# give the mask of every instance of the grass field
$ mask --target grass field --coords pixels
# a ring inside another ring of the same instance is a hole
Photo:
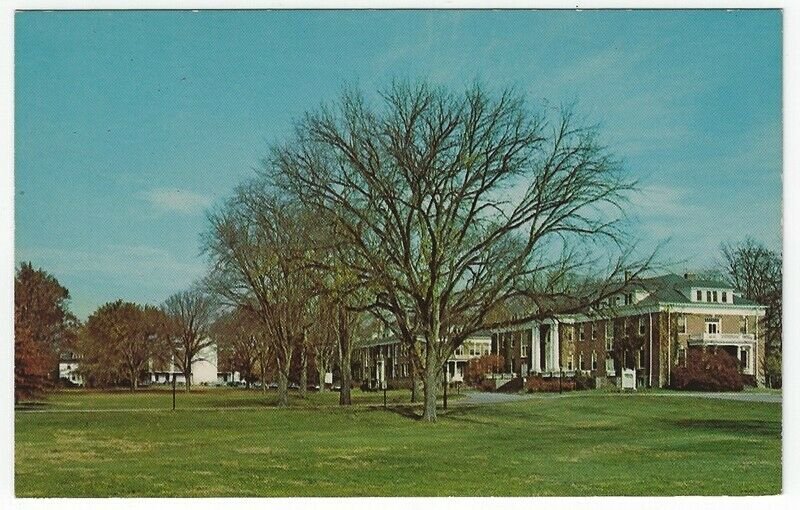
[[[453,405],[434,425],[414,420],[411,408],[311,408],[335,403],[336,394],[310,394],[308,400],[293,399],[294,409],[265,408],[274,395],[224,389],[178,395],[178,411],[172,412],[169,392],[113,393],[65,392],[51,396],[46,408],[65,412],[16,413],[16,496],[338,496],[465,495],[474,496],[752,494],[773,494],[781,491],[781,407],[775,404],[640,395],[622,396],[592,392],[476,407]],[[354,392],[356,403],[382,402],[382,394]],[[391,401],[407,400],[408,392],[390,392]],[[92,408],[98,412],[68,412]],[[156,410],[124,411],[135,407]]]

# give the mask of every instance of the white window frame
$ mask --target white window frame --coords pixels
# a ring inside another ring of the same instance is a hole
[[[706,318],[705,323],[705,328],[704,332],[707,334],[720,334],[721,330],[721,319],[717,317],[712,318]],[[712,332],[710,327],[713,323],[715,331]]]
[[[677,334],[687,334],[688,320],[686,314],[678,314],[677,321]]]
[[[613,357],[607,354],[605,358],[605,365],[606,375],[609,376],[614,376],[615,374],[614,363]]]
[[[645,334],[646,330],[646,325],[645,318],[644,316],[640,316],[638,322],[638,333],[640,336]]]
[[[605,325],[605,341],[606,351],[610,351],[613,350],[613,344],[614,336],[613,332],[614,326],[613,319],[608,319]]]
[[[595,351],[592,351],[591,358],[591,364],[590,366],[592,371],[596,371],[597,369],[597,355]]]

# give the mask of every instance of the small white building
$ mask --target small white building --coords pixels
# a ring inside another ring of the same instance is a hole
[[[59,359],[59,380],[66,381],[72,384],[82,386],[84,385],[84,380],[78,370],[80,358],[73,352],[69,351],[65,351],[60,354]]]
[[[216,384],[218,382],[217,363],[217,352],[216,345],[211,344],[200,352],[197,359],[192,363],[191,380],[192,385]],[[152,361],[150,365],[149,382],[155,384],[162,384],[171,383],[174,377],[177,384],[185,384],[185,377],[174,361],[174,359],[161,370],[155,370]]]

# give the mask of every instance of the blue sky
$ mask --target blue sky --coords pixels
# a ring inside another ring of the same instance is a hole
[[[631,225],[645,247],[669,237],[664,256],[681,262],[675,270],[707,267],[718,255],[720,242],[751,236],[776,250],[781,248],[781,19],[779,11],[386,11],[132,12],[20,12],[15,17],[15,256],[51,271],[72,293],[72,309],[83,319],[102,303],[119,298],[156,304],[204,274],[205,264],[199,253],[199,236],[206,228],[204,210],[228,195],[236,184],[251,173],[272,142],[280,140],[301,113],[335,97],[344,85],[354,84],[370,92],[395,77],[427,80],[458,89],[477,80],[494,89],[512,85],[536,102],[576,103],[579,114],[600,125],[604,141],[622,158],[629,173],[640,181],[641,191],[631,198]]]

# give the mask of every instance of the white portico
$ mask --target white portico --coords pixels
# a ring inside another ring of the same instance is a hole
[[[560,356],[559,321],[554,318],[542,321],[532,321],[521,325],[494,330],[492,334],[492,353],[505,357],[505,371],[523,376],[530,374],[545,374],[560,371]]]

